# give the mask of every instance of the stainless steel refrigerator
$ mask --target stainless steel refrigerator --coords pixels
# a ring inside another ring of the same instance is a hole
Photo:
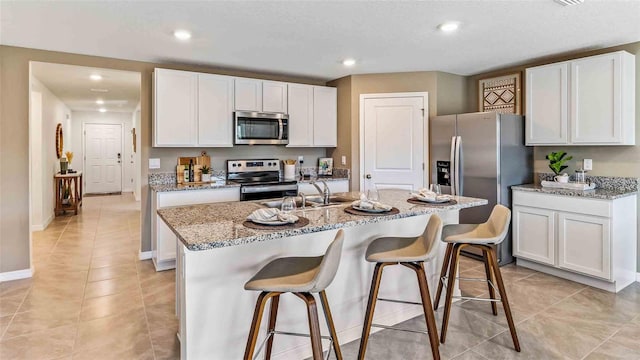
[[[430,119],[430,155],[431,183],[441,184],[442,193],[488,199],[488,205],[460,211],[460,223],[479,223],[486,222],[495,204],[501,204],[511,208],[511,195],[510,186],[533,182],[533,148],[524,146],[524,117],[517,115],[484,112],[441,116]],[[513,262],[512,251],[511,230],[507,237],[497,249],[498,260],[501,265]],[[470,250],[463,254],[473,257],[481,258],[481,253]]]

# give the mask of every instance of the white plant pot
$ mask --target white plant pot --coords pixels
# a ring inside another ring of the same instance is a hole
[[[211,180],[211,174],[202,174],[202,181],[205,182],[210,182]]]

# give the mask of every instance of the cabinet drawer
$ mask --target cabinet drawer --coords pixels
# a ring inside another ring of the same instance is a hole
[[[513,193],[513,205],[520,205],[548,209],[552,210],[569,212],[610,218],[612,215],[612,202],[608,200],[590,199],[580,198],[567,196],[546,194],[542,193],[515,190]]]
[[[232,201],[239,201],[240,196],[238,187],[233,187],[231,188],[211,189],[203,190],[181,191],[158,193],[157,207],[158,209],[167,207],[178,206],[202,204],[208,203]]]

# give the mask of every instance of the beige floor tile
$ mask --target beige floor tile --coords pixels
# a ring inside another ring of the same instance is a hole
[[[532,275],[537,273],[536,271],[516,265],[515,263],[511,263],[500,268],[504,283],[509,283],[521,280]]]
[[[98,268],[94,268],[90,269],[88,279],[89,282],[119,278],[124,277],[137,277],[137,270],[135,264],[131,263],[132,264],[122,264]]]
[[[82,304],[83,294],[82,292],[75,293],[71,296],[62,295],[58,292],[52,292],[44,290],[40,291],[33,291],[28,294],[20,306],[18,311],[23,312],[38,310],[45,310],[55,308],[64,307],[70,309],[70,311],[75,311],[79,312]]]
[[[584,358],[584,360],[638,360],[640,357],[640,353],[632,349],[619,344],[613,341],[606,341],[594,351]]]
[[[180,360],[180,344],[176,336],[177,328],[169,327],[164,327],[160,328],[151,329],[151,338],[153,345],[155,357],[156,360]]]
[[[88,299],[83,302],[80,318],[81,321],[86,321],[103,317],[119,314],[136,310],[143,309],[143,304],[139,289],[128,291],[112,295],[104,296]]]
[[[175,282],[168,282],[164,284],[152,287],[146,287],[142,289],[143,298],[145,305],[151,305],[166,304],[175,305]]]
[[[40,360],[57,359],[71,354],[74,343],[74,339],[76,332],[76,325],[69,325],[46,330],[8,339],[3,339],[0,343],[0,359],[6,359],[19,360],[23,359],[27,360],[36,359]]]
[[[88,283],[85,290],[84,298],[87,299],[130,291],[139,289],[137,278],[132,276],[133,277],[126,277],[97,281]]]
[[[628,348],[633,350],[640,358],[640,325],[632,323],[622,327],[610,340],[617,344],[623,345]]]
[[[463,296],[476,297],[480,296],[488,292],[488,283],[484,281],[459,280],[459,285],[461,292]],[[477,268],[470,270],[464,270],[459,272],[459,277],[463,278],[480,279],[486,279],[486,274],[483,268]]]
[[[3,340],[13,337],[32,333],[43,330],[50,329],[66,325],[71,325],[77,323],[79,311],[75,306],[58,306],[45,309],[38,309],[30,311],[16,313],[13,319],[6,330]]]
[[[5,297],[11,297],[21,295],[25,296],[28,291],[33,283],[33,279],[22,279],[18,280],[8,281],[0,283],[0,298]]]
[[[146,316],[150,329],[162,327],[167,327],[178,328],[178,320],[175,314],[175,305],[171,304],[156,304],[152,305],[145,305]]]
[[[13,315],[9,315],[5,316],[0,316],[0,338],[1,340],[3,336],[5,331],[9,325],[9,324],[13,317]]]
[[[24,300],[26,295],[17,295],[15,296],[6,296],[0,298],[0,316],[12,315],[17,312]]]
[[[456,356],[453,360],[488,360],[488,359],[481,355],[471,350],[469,350],[460,355]]]
[[[144,311],[140,309],[116,315],[79,323],[73,359],[128,359],[132,358],[141,359],[153,359],[153,351],[147,326]]]
[[[460,272],[461,271],[469,270],[473,269],[477,269],[482,270],[484,266],[482,262],[465,256],[460,256],[459,265]]]

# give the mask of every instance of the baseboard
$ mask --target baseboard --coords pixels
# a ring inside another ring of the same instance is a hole
[[[640,282],[640,272],[638,272],[636,277],[636,281],[639,282]]]
[[[143,251],[139,252],[139,260],[147,260],[152,258],[152,251],[148,251],[142,252]]]
[[[30,278],[33,276],[33,268],[28,268],[30,269],[26,269],[14,271],[0,273],[0,284],[1,282]]]
[[[32,232],[37,231],[44,231],[53,220],[54,216],[53,214],[51,215],[50,215],[48,219],[47,218],[43,224],[32,225],[31,227],[31,230]]]

